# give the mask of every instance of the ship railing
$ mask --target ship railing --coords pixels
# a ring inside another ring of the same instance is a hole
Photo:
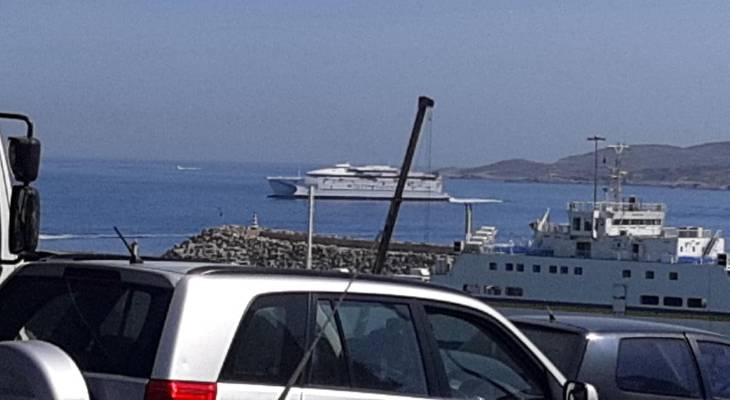
[[[666,206],[662,203],[621,202],[615,202],[603,201],[595,204],[595,209],[601,211],[651,211],[662,212],[666,211]],[[590,212],[594,210],[594,204],[591,202],[575,201],[577,202],[570,202],[568,206],[568,211],[579,212]]]

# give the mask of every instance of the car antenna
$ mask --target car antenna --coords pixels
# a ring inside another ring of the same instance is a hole
[[[546,305],[546,310],[548,313],[549,322],[555,322],[556,320],[556,318],[552,310],[549,305]]]
[[[143,262],[142,258],[139,255],[139,249],[137,241],[132,241],[131,246],[124,236],[116,226],[112,226],[118,236],[122,241],[127,249],[130,255],[130,264],[142,264]]]

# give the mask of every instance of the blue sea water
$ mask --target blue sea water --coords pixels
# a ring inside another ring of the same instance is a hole
[[[42,196],[41,249],[57,251],[84,251],[122,253],[126,250],[112,229],[115,225],[129,238],[139,241],[142,255],[159,255],[169,248],[206,228],[224,224],[249,224],[253,213],[258,213],[260,225],[271,228],[305,231],[307,227],[307,200],[269,199],[270,189],[265,177],[269,175],[295,175],[315,167],[311,165],[217,162],[172,162],[44,159],[38,184]],[[593,185],[514,183],[480,180],[446,180],[445,189],[455,197],[498,198],[504,203],[475,205],[474,225],[495,225],[502,241],[524,242],[530,238],[529,222],[539,217],[550,207],[552,221],[566,221],[565,207],[570,200],[591,200]],[[726,191],[699,190],[628,186],[624,193],[638,195],[646,202],[665,202],[668,207],[668,224],[675,226],[704,226],[730,232],[730,194]],[[449,244],[464,237],[464,208],[459,204],[404,202],[394,235],[395,240]],[[334,234],[360,238],[375,238],[384,223],[389,203],[380,201],[360,201],[320,200],[315,205],[315,232],[323,234]],[[178,170],[177,165],[197,169]]]

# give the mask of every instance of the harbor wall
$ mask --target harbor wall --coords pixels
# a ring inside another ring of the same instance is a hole
[[[276,268],[297,268],[302,269],[306,267],[307,237],[305,233],[234,225],[225,225],[205,230],[168,250],[162,257],[166,259],[179,260],[189,260],[233,263],[246,266],[256,266]],[[316,235],[313,239],[312,256],[312,269],[322,270],[346,268],[363,272],[371,271],[377,252],[377,245],[374,241],[331,236]],[[453,252],[451,247],[431,244],[392,242],[385,266],[387,272],[393,274],[406,274],[417,268],[443,268],[453,263]]]

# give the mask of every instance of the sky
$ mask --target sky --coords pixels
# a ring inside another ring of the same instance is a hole
[[[436,103],[431,120],[425,127],[420,154],[436,166],[475,166],[512,158],[548,161],[593,150],[586,138],[598,133],[612,142],[669,144],[683,146],[730,139],[730,1],[377,1],[153,1],[35,2],[0,0],[0,110],[26,112],[34,121],[46,157],[157,160],[283,162],[325,164],[339,162],[400,164],[407,144],[420,95],[431,96]],[[3,134],[13,134],[17,126],[2,124]]]

